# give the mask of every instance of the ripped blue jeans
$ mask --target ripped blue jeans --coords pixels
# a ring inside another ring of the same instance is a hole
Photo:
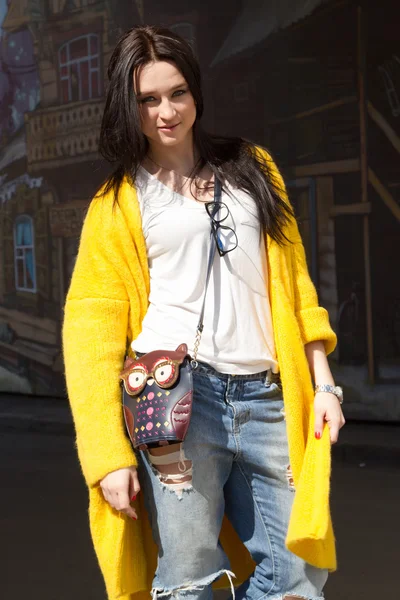
[[[224,511],[257,565],[253,573],[235,592],[236,600],[282,600],[288,595],[310,600],[322,600],[322,590],[327,579],[327,571],[309,565],[286,549],[285,540],[292,503],[295,492],[290,469],[282,393],[278,376],[268,372],[251,375],[227,375],[219,373],[201,362],[194,373],[194,404],[189,431],[180,451],[178,446],[170,446],[171,455],[153,456],[147,452],[140,452],[139,473],[155,541],[158,547],[158,565],[153,583],[152,598],[165,597],[184,598],[188,600],[211,600],[212,594],[211,583],[225,573],[230,575],[228,558],[218,542]],[[178,466],[168,475],[168,462]]]

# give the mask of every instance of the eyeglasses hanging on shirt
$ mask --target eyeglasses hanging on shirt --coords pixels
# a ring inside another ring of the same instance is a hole
[[[216,247],[219,254],[222,257],[233,250],[238,246],[238,240],[235,230],[231,227],[222,224],[231,214],[227,205],[220,200],[220,194],[217,199],[213,201],[205,203],[206,210],[211,220],[211,229],[216,243]]]

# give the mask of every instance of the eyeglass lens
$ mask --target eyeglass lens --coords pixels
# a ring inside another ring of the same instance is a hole
[[[219,223],[225,220],[229,215],[229,209],[225,203],[217,202],[211,202],[206,205],[207,211],[209,215],[214,221],[214,222]]]
[[[216,242],[220,252],[227,253],[233,250],[237,247],[238,242],[237,237],[235,232],[231,227],[220,225],[214,229]]]

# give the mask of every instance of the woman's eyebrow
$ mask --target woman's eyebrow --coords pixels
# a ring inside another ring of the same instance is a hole
[[[142,91],[144,92],[139,92],[137,95],[137,97],[149,96],[157,94],[157,91]],[[184,87],[186,84],[185,80],[184,82],[183,80],[182,82],[174,86],[167,91],[171,92],[174,91],[177,89]]]

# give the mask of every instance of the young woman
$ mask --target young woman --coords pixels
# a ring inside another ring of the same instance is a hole
[[[89,208],[67,300],[63,333],[67,384],[76,426],[79,456],[90,493],[90,521],[93,540],[110,598],[133,599],[136,594],[204,600],[212,597],[211,583],[222,586],[235,575],[236,597],[250,600],[303,598],[321,600],[328,570],[335,570],[335,548],[329,510],[330,443],[336,442],[343,420],[340,388],[336,388],[325,356],[335,348],[336,339],[308,275],[302,243],[280,174],[268,153],[244,140],[215,137],[204,132],[200,124],[203,108],[199,67],[188,43],[166,29],[142,26],[126,32],[114,50],[108,70],[110,83],[102,125],[100,150],[116,169]],[[119,379],[128,342],[137,354],[159,349],[173,350],[185,341],[191,352],[204,291],[210,238],[210,218],[204,205],[213,199],[215,177],[223,183],[222,197],[227,213],[219,241],[223,256],[215,255],[207,294],[203,330],[194,377],[194,406],[189,431],[181,449],[171,446],[134,453],[124,430]]]

